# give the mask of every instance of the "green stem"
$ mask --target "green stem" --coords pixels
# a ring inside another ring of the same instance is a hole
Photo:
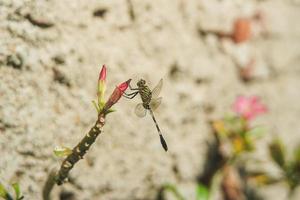
[[[82,159],[91,146],[95,141],[97,137],[102,131],[102,129],[105,123],[105,114],[101,113],[100,113],[98,117],[98,119],[95,124],[91,129],[78,144],[78,145],[73,148],[72,153],[65,158],[65,159],[62,163],[61,167],[57,174],[55,178],[57,185],[59,185],[63,184],[66,178],[67,178],[70,171],[79,160]]]
[[[47,180],[43,188],[43,200],[50,200],[50,194],[56,182],[55,178],[56,174],[56,170],[53,169],[48,176]]]

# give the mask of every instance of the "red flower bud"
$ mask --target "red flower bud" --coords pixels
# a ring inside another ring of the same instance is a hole
[[[99,75],[98,84],[98,89],[97,93],[98,99],[98,106],[100,110],[103,108],[104,102],[104,95],[106,88],[106,67],[107,66],[103,65]]]
[[[125,91],[128,87],[130,83],[131,79],[130,79],[125,82],[124,82],[117,86],[109,98],[104,107],[104,111],[105,109],[106,111],[112,107],[122,96]]]
[[[131,81],[131,79],[127,80],[127,81],[122,83],[117,87],[122,93],[123,94],[128,87]]]

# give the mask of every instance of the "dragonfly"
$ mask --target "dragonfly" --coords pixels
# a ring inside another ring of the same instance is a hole
[[[154,122],[159,135],[161,144],[165,151],[168,151],[168,147],[166,142],[163,136],[159,126],[154,115],[153,111],[157,109],[161,103],[162,99],[162,97],[158,97],[162,88],[163,82],[162,78],[154,88],[155,89],[151,90],[150,89],[146,83],[146,81],[142,79],[140,79],[137,83],[137,88],[134,88],[129,85],[130,90],[134,91],[133,92],[128,94],[124,92],[123,96],[129,99],[132,99],[139,94],[141,98],[142,102],[137,104],[134,111],[137,116],[142,118],[146,116],[147,111],[149,111],[150,115],[151,115]]]

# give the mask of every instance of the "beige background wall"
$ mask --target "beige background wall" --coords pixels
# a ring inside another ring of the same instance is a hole
[[[120,82],[133,78],[133,83],[143,76],[153,87],[162,77],[164,80],[163,103],[156,116],[169,145],[169,152],[165,153],[161,147],[154,125],[149,117],[138,119],[133,112],[134,106],[140,101],[139,97],[131,101],[123,99],[115,107],[117,111],[108,117],[104,135],[100,136],[83,161],[79,162],[71,172],[71,183],[55,189],[53,198],[58,200],[58,194],[64,191],[75,193],[77,199],[118,199],[122,200],[143,199],[155,199],[159,187],[165,182],[176,183],[188,199],[194,199],[195,177],[202,171],[207,142],[211,139],[211,134],[207,121],[214,118],[222,117],[225,112],[230,112],[231,105],[237,95],[258,95],[269,108],[270,112],[257,120],[254,124],[264,124],[269,132],[259,144],[258,149],[262,160],[269,161],[265,149],[268,139],[278,134],[291,148],[300,140],[300,92],[299,88],[300,84],[300,1],[193,0],[187,1],[182,0],[144,1],[55,0],[43,1],[0,0],[0,182],[5,183],[18,180],[27,199],[40,199],[41,186],[44,182],[48,171],[55,166],[59,166],[61,160],[53,156],[54,146],[64,145],[72,148],[93,124],[96,118],[96,113],[90,101],[96,98],[96,87],[99,69],[104,62],[108,67],[108,93]],[[219,38],[210,31],[230,33],[234,20],[238,17],[250,18],[258,13],[262,13],[264,24],[253,24],[253,37],[247,43],[235,44],[230,38]],[[239,66],[244,66],[252,57],[256,60],[254,74],[255,80],[247,84],[242,82],[237,73]],[[287,192],[281,184],[263,190],[266,199],[280,200],[285,198]]]

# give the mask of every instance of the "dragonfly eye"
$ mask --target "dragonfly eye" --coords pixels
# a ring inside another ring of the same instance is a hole
[[[137,84],[137,86],[138,86],[141,87],[139,86],[144,86],[146,82],[144,81],[146,80],[140,79]]]

